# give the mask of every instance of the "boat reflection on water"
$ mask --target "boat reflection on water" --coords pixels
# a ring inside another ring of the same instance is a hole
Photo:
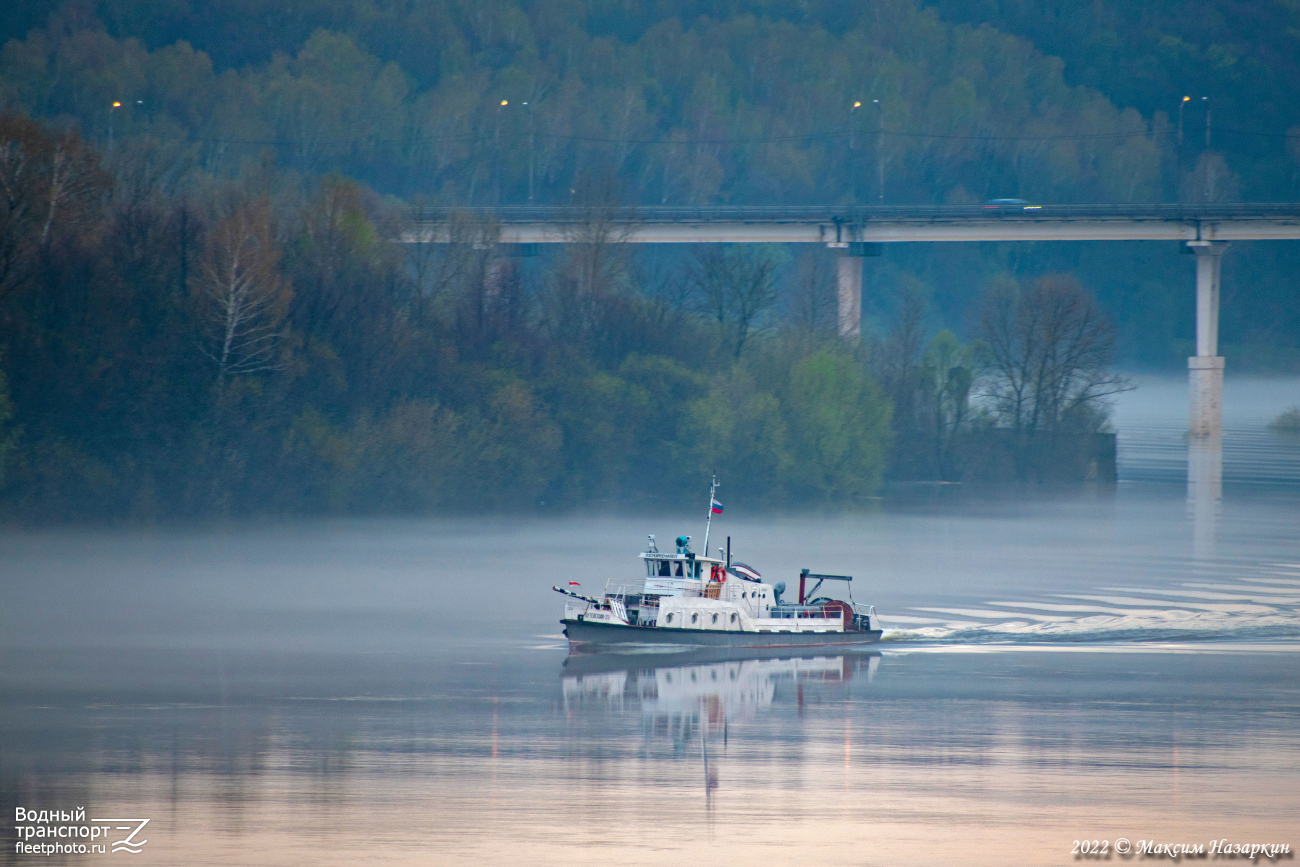
[[[802,712],[805,686],[845,685],[856,679],[871,682],[880,660],[880,652],[790,655],[792,650],[703,648],[681,652],[582,654],[566,658],[562,676],[562,697],[565,713],[641,711],[644,736],[671,740],[680,752],[698,737],[707,792],[718,788],[716,759],[710,752],[728,745],[729,723],[753,719],[775,703],[784,690]]]
[[[829,655],[792,655],[790,650],[705,648],[677,653],[631,653],[574,655],[565,660],[562,681],[564,708],[569,711],[593,707],[622,710],[631,705],[639,706],[644,715],[668,720],[698,714],[703,707],[711,724],[723,725],[728,716],[751,718],[757,710],[772,705],[780,683],[794,686],[797,694],[805,683],[845,683],[859,676],[872,680],[880,658],[879,652],[858,652]]]

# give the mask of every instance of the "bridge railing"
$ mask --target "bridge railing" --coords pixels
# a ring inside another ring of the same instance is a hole
[[[1082,204],[993,203],[961,205],[887,205],[883,206],[797,205],[624,206],[605,208],[570,206],[507,206],[492,208],[456,208],[446,211],[472,220],[476,218],[504,223],[576,223],[595,219],[635,223],[666,223],[753,222],[757,223],[814,222],[857,224],[873,222],[935,222],[985,220],[1067,221],[1072,220],[1173,221],[1206,221],[1267,220],[1300,221],[1300,203],[1110,204]]]

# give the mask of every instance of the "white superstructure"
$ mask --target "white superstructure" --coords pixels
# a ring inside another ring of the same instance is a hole
[[[695,629],[750,632],[844,632],[848,607],[841,603],[818,606],[778,604],[781,590],[762,582],[753,569],[729,567],[724,559],[693,555],[689,549],[689,537],[681,537],[676,553],[669,554],[651,550],[640,554],[647,570],[639,601],[638,624],[666,629]]]

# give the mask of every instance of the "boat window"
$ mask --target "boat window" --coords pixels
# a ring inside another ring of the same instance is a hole
[[[674,615],[672,613],[668,613],[665,618],[667,623],[671,623],[673,620]]]
[[[675,577],[683,577],[683,569],[682,562],[678,561],[675,567]]]
[[[660,560],[658,566],[658,576],[670,576],[670,563],[666,560]]]
[[[698,614],[694,612],[691,616],[691,622],[694,623],[698,622]]]
[[[734,624],[737,620],[737,616],[734,612],[730,616],[730,622]]]
[[[718,619],[718,615],[719,614],[716,613],[712,614],[712,621],[713,623],[717,623]]]

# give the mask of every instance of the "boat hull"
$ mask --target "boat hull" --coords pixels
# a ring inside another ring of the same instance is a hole
[[[878,643],[882,634],[880,630],[845,632],[747,632],[710,630],[674,629],[581,621],[574,619],[561,620],[572,652],[589,652],[611,647],[639,645],[661,645],[707,647],[761,648],[845,647]]]
[[[881,656],[880,650],[864,646],[789,648],[772,647],[766,648],[659,646],[644,648],[627,645],[593,649],[588,652],[573,653],[563,662],[564,674],[580,676],[619,671],[637,672],[665,668],[706,666],[726,662],[759,661],[801,659],[808,660],[836,657],[846,658],[860,665]]]

